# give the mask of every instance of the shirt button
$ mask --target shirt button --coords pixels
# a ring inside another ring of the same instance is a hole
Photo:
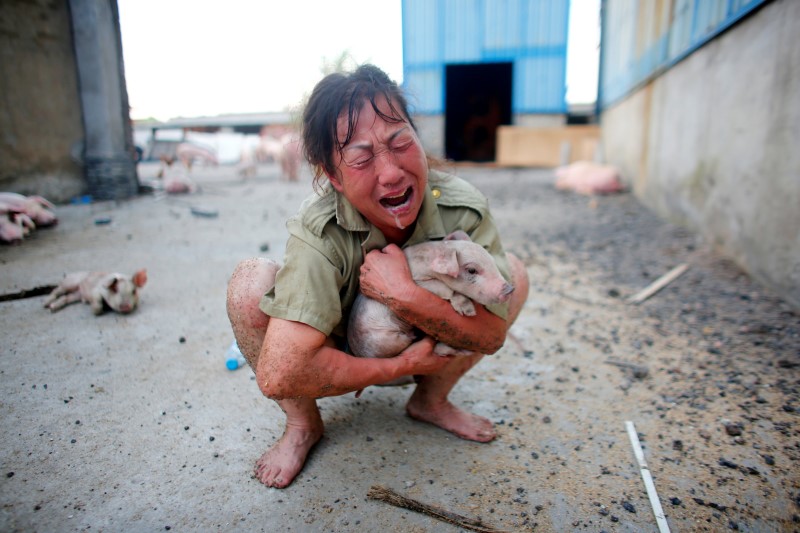
[[[436,199],[438,199],[441,195],[441,191],[438,189],[434,188],[433,190],[432,188],[432,196]]]

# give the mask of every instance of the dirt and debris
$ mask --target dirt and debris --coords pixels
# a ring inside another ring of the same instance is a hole
[[[462,167],[454,169],[486,192],[507,247],[525,261],[532,281],[529,299],[504,348],[480,363],[454,390],[452,400],[494,421],[500,437],[489,445],[463,441],[402,414],[411,387],[368,388],[358,401],[350,395],[320,400],[327,433],[294,483],[286,490],[267,489],[251,476],[254,461],[281,435],[283,418],[277,406],[262,397],[249,370],[227,371],[224,354],[232,339],[224,308],[226,281],[238,260],[259,254],[280,260],[286,240],[284,222],[311,190],[307,174],[298,182],[281,181],[278,165],[262,165],[246,180],[225,166],[192,170],[201,191],[175,198],[144,196],[128,202],[58,206],[59,225],[0,251],[4,273],[0,294],[16,293],[60,279],[64,273],[94,265],[117,271],[133,264],[148,267],[148,284],[135,314],[92,316],[73,308],[52,316],[36,297],[1,302],[0,312],[6,333],[0,358],[0,414],[4,423],[0,463],[6,474],[0,482],[1,531],[167,530],[338,531],[452,531],[455,527],[366,498],[370,486],[380,484],[417,500],[512,531],[658,531],[624,423],[633,420],[668,522],[674,531],[790,531],[800,528],[800,440],[798,436],[800,333],[798,311],[758,284],[687,229],[660,220],[628,193],[593,198],[554,189],[552,171]],[[689,269],[638,306],[625,300],[684,262]],[[216,211],[215,218],[193,215],[191,207]],[[95,225],[97,216],[114,217],[111,224]],[[142,164],[140,174],[158,171]]]

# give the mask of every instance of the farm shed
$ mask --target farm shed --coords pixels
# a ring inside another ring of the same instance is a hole
[[[541,126],[561,126],[567,113],[566,94],[566,67],[569,0],[509,0],[498,2],[483,0],[402,0],[404,74],[404,87],[411,96],[410,104],[424,144],[433,154],[454,160],[491,161],[495,159],[497,144],[497,128],[502,125]]]
[[[0,72],[4,97],[0,114],[0,124],[4,137],[0,150],[0,189],[43,195],[54,201],[65,201],[86,191],[98,199],[114,199],[132,197],[138,190],[125,79],[123,71],[117,5],[115,0],[33,0],[0,3]]]

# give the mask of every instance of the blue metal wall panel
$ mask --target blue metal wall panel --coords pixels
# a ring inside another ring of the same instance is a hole
[[[415,113],[440,114],[444,112],[444,75],[446,64],[513,62],[512,112],[517,113],[566,113],[566,61],[569,0],[403,0],[404,88],[411,94]]]
[[[405,74],[403,85],[408,96],[409,104],[412,113],[428,114],[434,113],[443,108],[443,78],[441,70],[437,67],[432,67],[425,69],[415,69]]]
[[[671,15],[665,26],[654,32],[655,20],[660,14],[652,9],[646,9],[651,5],[627,0],[602,0],[602,25],[600,79],[598,93],[598,105],[601,109],[609,106],[632,92],[639,86],[675,64],[769,0],[661,0]]]
[[[441,44],[443,53],[442,58],[445,63],[459,63],[470,62],[481,55],[481,36],[483,32],[483,27],[478,7],[476,3],[469,0],[443,0],[440,15],[445,12],[446,16],[442,19],[444,32]]]

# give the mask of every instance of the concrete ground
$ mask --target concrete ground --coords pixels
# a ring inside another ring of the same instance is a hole
[[[262,165],[254,179],[242,180],[233,167],[199,168],[192,172],[202,191],[184,196],[145,195],[129,201],[58,206],[59,226],[37,231],[20,245],[0,247],[3,294],[58,282],[65,273],[78,270],[149,271],[138,311],[127,316],[111,313],[96,317],[81,303],[51,314],[39,296],[0,303],[3,337],[0,359],[1,444],[0,521],[1,531],[459,531],[455,526],[366,497],[376,484],[507,531],[658,531],[624,422],[636,424],[669,525],[676,531],[787,531],[797,528],[800,491],[797,466],[798,314],[703,246],[691,233],[658,221],[629,194],[593,199],[553,191],[548,170],[458,169],[487,192],[508,247],[526,260],[533,284],[530,297],[504,348],[471,371],[451,395],[455,402],[494,421],[500,437],[490,445],[468,442],[403,415],[410,388],[369,388],[359,400],[350,395],[320,400],[327,433],[294,483],[285,490],[267,489],[250,475],[256,459],[282,434],[282,412],[259,392],[250,369],[226,370],[223,357],[232,337],[225,313],[226,282],[237,261],[257,254],[281,260],[286,237],[284,222],[311,190],[307,174],[299,184],[280,181],[275,165]],[[623,300],[682,261],[692,265],[688,273],[638,308]],[[140,177],[153,178],[157,167],[142,163]],[[216,212],[216,218],[194,214],[191,208]],[[645,368],[634,375],[629,362]]]

